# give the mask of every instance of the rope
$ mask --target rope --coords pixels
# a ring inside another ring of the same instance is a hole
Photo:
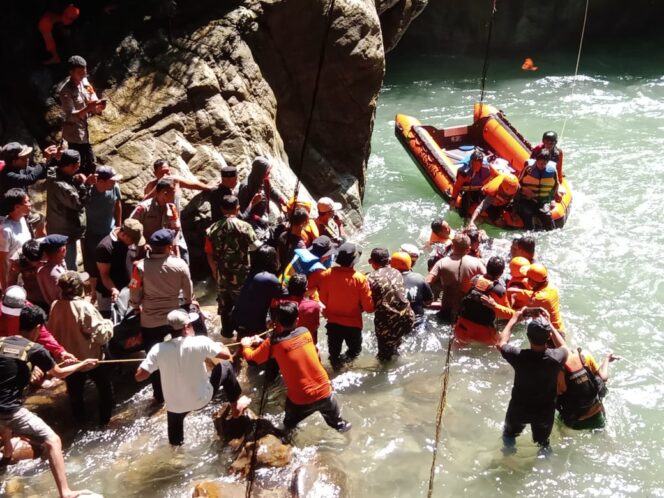
[[[433,451],[432,462],[430,472],[429,483],[427,497],[431,498],[433,493],[438,445],[440,438],[440,434],[442,426],[442,419],[446,404],[446,399],[449,383],[450,364],[452,343],[454,339],[454,333],[452,329],[449,338],[447,348],[446,359],[442,377],[442,387],[441,394],[437,410],[435,437]]]
[[[304,158],[310,135],[312,122],[320,84],[321,75],[325,57],[327,43],[333,20],[332,15],[337,0],[331,0],[326,16],[329,20],[327,27],[322,39],[317,71],[314,84],[309,115],[307,121],[298,164],[297,171],[293,170],[296,176],[296,183],[293,196],[294,200],[290,215],[291,219],[297,203],[298,196],[301,180],[300,181],[301,174],[304,168]],[[254,427],[254,446],[253,448],[245,495],[246,498],[250,498],[255,478],[255,472],[258,444],[256,440],[257,423]],[[270,372],[266,369],[258,416],[260,417],[263,413],[266,396],[270,381]],[[290,240],[287,244],[287,254],[290,250]],[[270,350],[268,358],[272,355]]]
[[[483,101],[485,92],[486,79],[488,71],[489,55],[491,41],[493,28],[494,19],[496,10],[496,4],[497,0],[490,0],[491,4],[491,11],[488,29],[488,33],[483,66],[481,80],[481,84],[480,105]]]
[[[578,72],[582,50],[586,27],[588,15],[589,7],[589,1],[591,0],[586,0],[585,10],[584,15],[577,57],[574,75],[572,84],[570,90],[570,96],[574,94],[575,86],[577,80]],[[568,120],[569,120],[569,113],[565,119],[560,133],[559,142],[562,142]]]

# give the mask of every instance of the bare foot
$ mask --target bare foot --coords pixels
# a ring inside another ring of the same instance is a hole
[[[76,498],[82,495],[101,496],[97,494],[88,490],[69,490],[68,492],[64,492],[61,496],[61,498]]]
[[[236,418],[242,415],[245,410],[247,409],[251,402],[250,398],[246,396],[241,396],[236,402],[231,404],[232,409],[231,416],[232,418]]]

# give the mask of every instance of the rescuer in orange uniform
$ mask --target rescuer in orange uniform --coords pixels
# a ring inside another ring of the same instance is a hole
[[[242,353],[246,360],[261,364],[272,358],[276,360],[287,388],[287,397],[285,409],[284,426],[286,430],[293,430],[299,422],[315,412],[320,412],[327,424],[336,430],[343,433],[351,429],[351,423],[341,418],[340,407],[333,392],[328,375],[321,363],[311,333],[304,327],[296,327],[298,316],[298,306],[296,302],[284,301],[275,309],[275,333],[262,342],[258,336],[246,337],[241,340]]]

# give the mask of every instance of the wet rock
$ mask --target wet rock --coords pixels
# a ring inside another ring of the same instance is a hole
[[[350,495],[345,491],[348,489],[346,474],[330,461],[329,458],[321,454],[317,454],[312,461],[299,467],[294,471],[289,488],[292,497],[303,498],[314,496],[333,496],[337,498],[343,498]]]
[[[42,450],[40,446],[31,444],[29,440],[17,437],[12,438],[13,451],[8,461],[4,460],[5,455],[2,453],[3,443],[2,437],[0,437],[0,454],[4,464],[13,465],[22,460],[40,458],[42,454]]]

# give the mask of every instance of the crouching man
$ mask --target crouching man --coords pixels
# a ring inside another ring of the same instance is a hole
[[[294,302],[281,302],[275,311],[275,334],[263,341],[257,336],[246,337],[241,340],[243,356],[248,360],[261,364],[275,357],[287,388],[287,397],[285,409],[284,426],[286,430],[293,430],[298,423],[315,412],[320,412],[328,426],[342,433],[348,431],[352,424],[341,418],[340,407],[334,394],[327,374],[320,361],[311,333],[305,327],[296,327],[298,316],[298,305]]]
[[[249,398],[241,395],[241,389],[230,363],[226,361],[218,364],[209,375],[205,363],[206,358],[215,358],[227,361],[232,357],[227,347],[220,343],[216,343],[206,336],[195,336],[192,323],[198,319],[198,315],[178,309],[168,313],[167,318],[172,339],[155,345],[150,350],[146,358],[140,365],[135,374],[136,381],[141,382],[147,380],[152,372],[159,370],[161,374],[164,398],[167,411],[167,421],[169,444],[178,446],[184,443],[184,419],[189,412],[203,408],[210,402],[220,387],[223,387],[233,409],[232,416],[237,417],[246,409],[250,402]]]

